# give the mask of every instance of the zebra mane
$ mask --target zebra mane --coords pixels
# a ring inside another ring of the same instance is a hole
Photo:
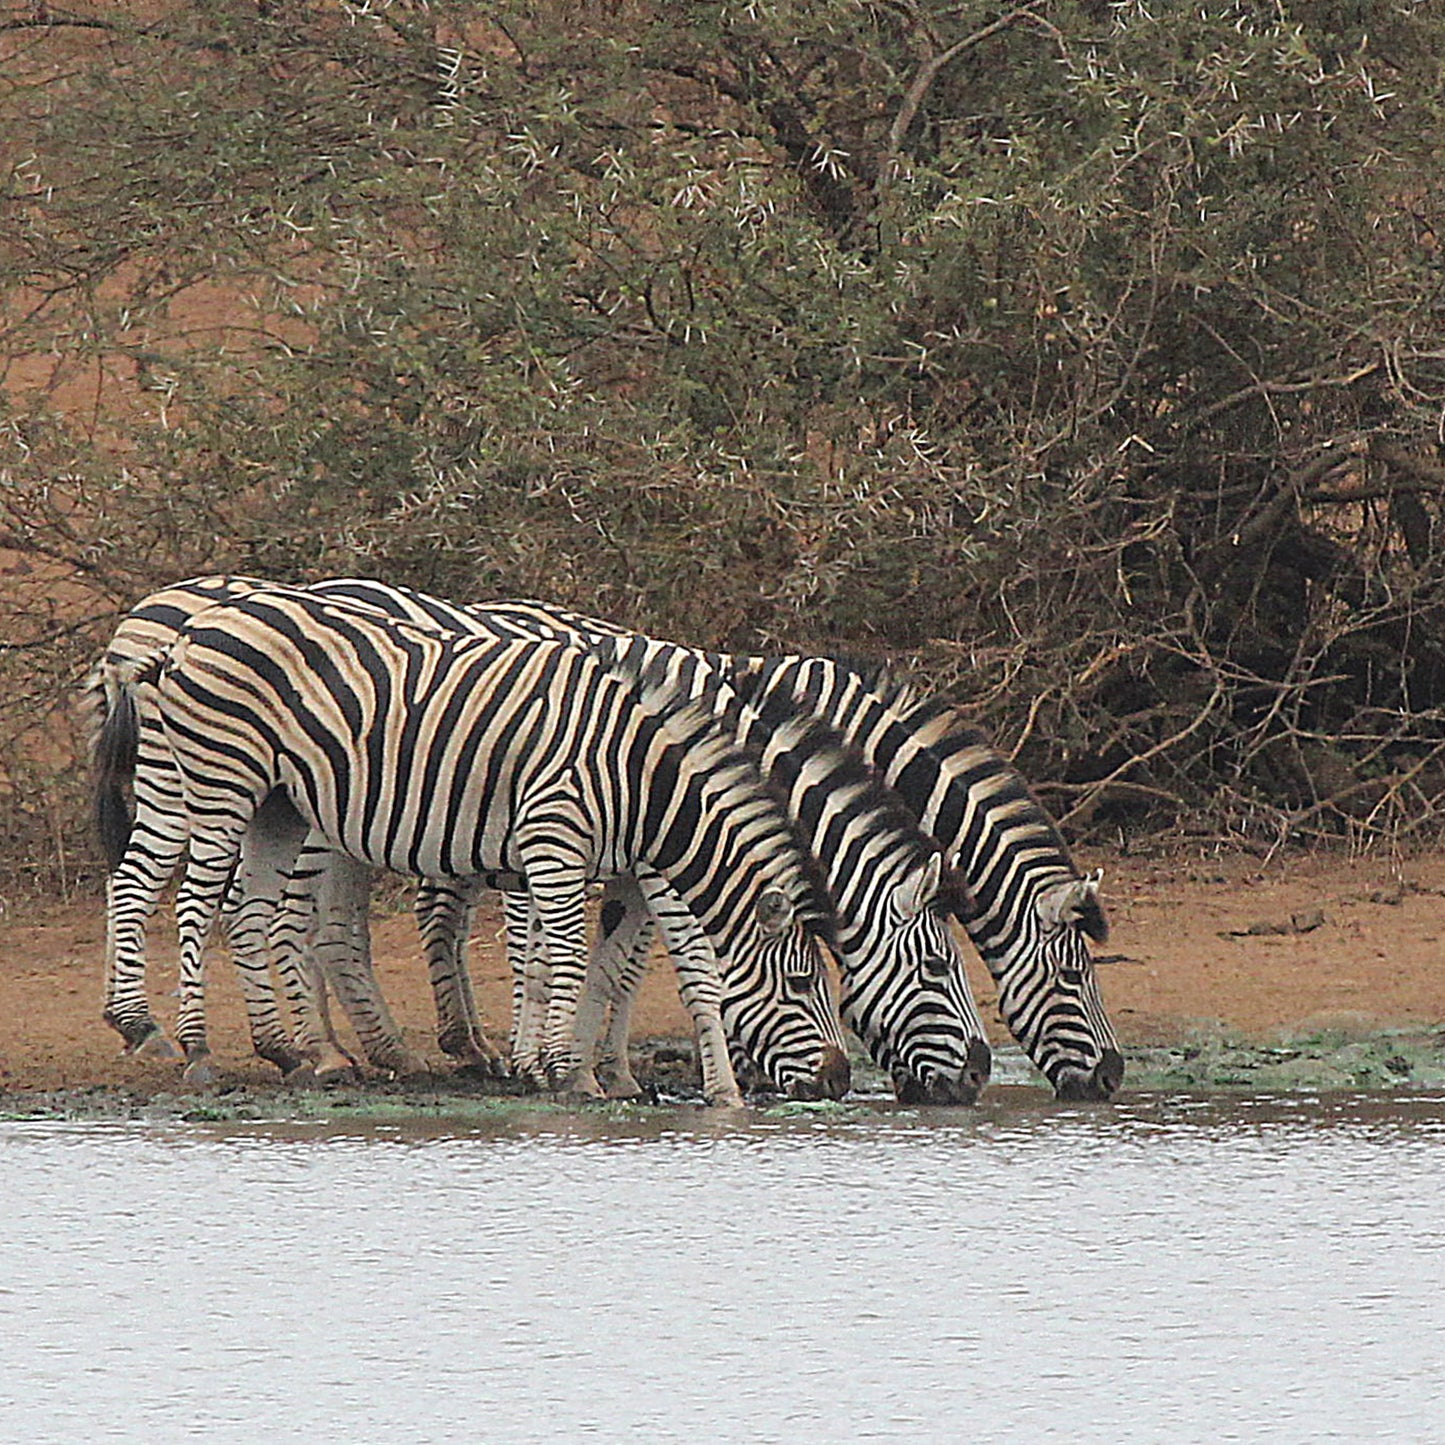
[[[737,705],[751,708],[767,733],[780,745],[790,770],[800,771],[813,761],[826,770],[820,780],[829,790],[834,808],[852,817],[867,816],[875,827],[893,832],[906,842],[914,860],[920,867],[939,851],[938,843],[921,830],[914,815],[895,791],[884,784],[862,754],[834,727],[811,712],[804,703],[781,690],[758,693],[751,679],[739,686]],[[966,906],[961,879],[952,869],[944,869],[938,902],[953,911]]]
[[[778,788],[766,777],[758,751],[738,742],[732,729],[727,689],[720,683],[691,698],[677,687],[662,656],[643,661],[636,653],[603,647],[590,650],[610,673],[629,686],[643,709],[655,719],[668,740],[693,752],[701,750],[703,760],[720,773],[719,783],[723,788],[748,783],[770,803],[774,826],[787,837],[797,855],[798,867],[794,883],[801,896],[794,900],[802,926],[833,948],[836,942],[835,906],[824,874]]]
[[[956,702],[923,692],[913,680],[901,677],[882,662],[861,663],[834,658],[829,660],[836,669],[851,674],[861,687],[898,718],[931,753],[963,760],[971,773],[989,778],[989,807],[1006,811],[1014,824],[1023,824],[1041,835],[1058,855],[1060,866],[1075,878],[1081,876],[1061,831],[1016,768],[993,745],[986,734],[963,716]],[[735,676],[739,690],[766,692],[779,670],[793,660],[780,657],[768,659]],[[807,707],[807,694],[797,700]]]
[[[1007,809],[1015,822],[1025,821],[1046,835],[1070,873],[1081,876],[1064,837],[1052,817],[1016,768],[1002,755],[983,732],[961,715],[957,703],[921,694],[911,683],[899,682],[892,691],[879,694],[934,752],[965,757],[971,770],[992,775],[990,805]]]

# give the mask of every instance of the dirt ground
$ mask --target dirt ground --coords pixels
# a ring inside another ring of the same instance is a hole
[[[1323,1029],[1358,1036],[1386,1029],[1431,1033],[1445,1024],[1445,853],[1394,861],[1317,855],[1272,861],[1265,869],[1254,857],[1201,853],[1148,857],[1090,853],[1078,861],[1104,870],[1104,895],[1112,926],[1101,986],[1126,1052],[1196,1038],[1228,1036],[1264,1043]],[[149,1090],[175,1086],[175,1067],[121,1057],[118,1038],[100,1021],[103,963],[101,904],[98,898],[56,906],[11,901],[0,914],[0,1091],[51,1090],[107,1086]],[[378,971],[395,1013],[413,1045],[438,1063],[430,1001],[410,916],[401,904],[373,918]],[[249,1057],[239,998],[230,969],[219,957],[210,972],[212,1037],[219,1061],[242,1083],[268,1082],[275,1071]],[[473,969],[484,1018],[497,1037],[505,1037],[509,992],[503,969],[498,910],[484,903],[472,940]],[[635,1038],[685,1035],[689,1030],[665,965],[656,965],[635,1018]],[[152,999],[163,1024],[173,1017],[174,950],[167,918],[152,927]],[[1000,1039],[991,984],[981,966],[974,971],[975,994]]]

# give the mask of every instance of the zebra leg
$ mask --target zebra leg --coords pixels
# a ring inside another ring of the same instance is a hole
[[[657,921],[676,969],[680,995],[692,1018],[696,1033],[704,1097],[708,1104],[720,1107],[741,1107],[744,1101],[731,1063],[722,1018],[722,985],[716,952],[694,917],[661,876],[639,870],[636,883]]]
[[[268,929],[280,902],[284,884],[307,828],[284,794],[275,793],[258,810],[242,840],[240,858],[222,904],[221,922],[241,986],[255,1053],[275,1065],[290,1079],[303,1063],[281,1019],[270,966]]]
[[[566,799],[560,805],[544,810],[540,826],[517,829],[516,842],[521,867],[545,936],[549,981],[543,1059],[554,1091],[565,1096],[602,1097],[594,1077],[584,1077],[575,1038],[575,1016],[586,970],[586,929],[587,837],[585,820],[573,816]],[[568,823],[576,826],[575,836],[569,837]]]
[[[529,894],[522,892],[504,892],[503,902],[507,939],[507,952],[513,984],[513,1015],[511,1051],[513,1073],[518,1077],[543,1086],[547,1083],[543,1060],[549,991],[550,967],[542,919],[534,908]]]
[[[319,873],[329,864],[331,851],[308,834],[282,882],[280,897],[269,919],[266,942],[293,1018],[292,1044],[299,1063],[287,1076],[288,1082],[300,1085],[329,1082],[352,1076],[356,1064],[335,1034],[328,1005],[325,976],[318,958],[317,934],[321,926],[316,895]]]
[[[329,984],[345,1010],[370,1065],[402,1078],[426,1076],[430,1071],[424,1059],[408,1047],[390,1011],[374,971],[368,922],[371,890],[371,868],[345,855],[328,851],[324,855],[325,866],[315,880],[314,895],[316,918],[313,956],[320,973],[317,985],[322,1014],[329,1029],[325,1008],[325,984]],[[333,1033],[329,1035],[332,1048],[342,1055]]]
[[[589,958],[586,983],[578,1009],[576,1031],[579,1049],[584,1062],[597,1059],[611,1076],[606,1091],[609,1098],[636,1098],[643,1092],[631,1069],[628,1049],[632,1004],[645,972],[656,927],[634,879],[621,878],[608,881],[600,912],[600,931]]]
[[[325,1084],[354,1077],[356,1062],[336,1036],[327,1000],[328,981],[349,1015],[367,1058],[383,1071],[405,1074],[426,1073],[425,1064],[407,1049],[382,995],[371,965],[369,927],[370,867],[332,849],[318,834],[309,834],[289,875],[271,930],[271,945],[296,1022],[296,1047],[307,1062],[306,1077]]]
[[[160,895],[182,858],[187,835],[177,789],[173,807],[164,807],[158,791],[153,799],[144,775],[137,775],[135,823],[123,859],[106,883],[106,986],[103,1019],[121,1035],[127,1054],[168,1060],[178,1055],[151,1013],[146,990],[146,926],[159,901]]]
[[[203,948],[218,915],[237,857],[246,820],[242,819],[233,827],[224,828],[204,837],[192,832],[186,868],[177,892],[176,915],[180,946],[180,1003],[176,1033],[188,1063],[182,1075],[187,1083],[211,1083],[215,1077],[206,1033]]]
[[[415,907],[436,1008],[438,1045],[463,1068],[475,1070],[484,1077],[505,1077],[506,1065],[502,1055],[488,1039],[480,1023],[464,952],[477,891],[473,883],[458,881],[425,880],[418,889]]]
[[[141,1058],[172,1059],[180,1056],[151,1013],[145,989],[145,933],[147,924],[156,907],[164,880],[152,891],[143,880],[131,877],[124,865],[106,881],[106,980],[103,1019],[122,1036],[124,1052]]]

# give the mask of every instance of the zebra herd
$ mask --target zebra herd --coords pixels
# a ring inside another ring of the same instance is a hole
[[[367,924],[371,871],[382,867],[418,878],[417,914],[444,1050],[460,1064],[590,1097],[638,1092],[626,1058],[631,1006],[659,930],[697,1034],[705,1097],[716,1104],[740,1103],[739,1064],[796,1098],[840,1097],[850,1085],[842,1018],[907,1102],[973,1102],[989,1077],[990,1054],[950,918],[958,918],[995,979],[1002,1018],[1061,1099],[1109,1099],[1125,1068],[1099,997],[1089,943],[1107,932],[1096,880],[1080,876],[1060,835],[1016,772],[947,704],[878,673],[825,658],[725,656],[665,643],[541,602],[497,602],[464,607],[379,582],[346,578],[295,589],[235,575],[187,580],[144,599],[123,621],[84,685],[93,725],[97,821],[108,860],[106,1018],[133,1052],[170,1051],[147,1003],[145,925],[176,869],[181,992],[176,1032],[190,1080],[210,1078],[201,949],[219,918],[239,973],[254,1050],[289,1075],[334,1076],[349,1067],[326,1012],[328,989],[344,1008],[369,1063],[390,1073],[418,1071],[372,972]],[[464,951],[474,901],[483,887],[502,888],[514,991],[509,1063],[486,1036],[473,999]],[[585,901],[590,883],[604,884],[597,936],[588,947]],[[835,1007],[821,949],[838,965]]]

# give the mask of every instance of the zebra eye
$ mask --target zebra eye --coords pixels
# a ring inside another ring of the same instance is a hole
[[[1080,986],[1083,981],[1083,971],[1076,968],[1064,968],[1059,970],[1059,979],[1063,984],[1074,987]]]
[[[947,957],[939,955],[925,957],[921,962],[922,972],[932,978],[941,979],[947,977],[950,971],[950,961]]]

